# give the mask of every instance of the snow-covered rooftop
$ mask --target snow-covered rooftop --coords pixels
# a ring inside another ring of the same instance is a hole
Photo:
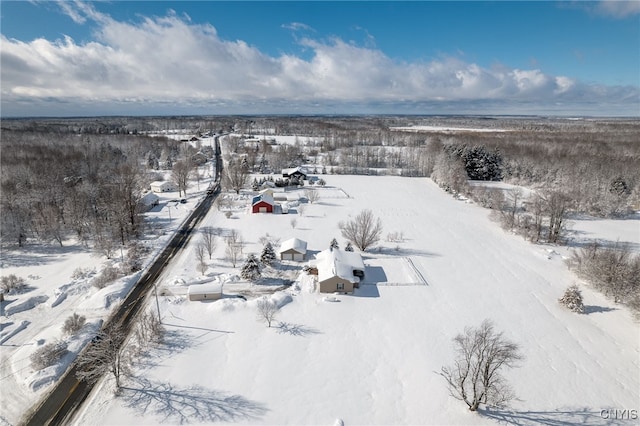
[[[352,273],[356,270],[364,271],[365,269],[361,255],[358,253],[345,251],[337,249],[326,249],[316,255],[318,272],[318,280],[321,281],[337,276],[353,283],[359,282],[359,278]]]
[[[307,242],[296,238],[291,238],[281,243],[280,252],[284,252],[290,250],[294,250],[299,253],[304,254],[306,253],[307,246]]]
[[[218,293],[216,294],[222,293],[222,282],[217,281],[212,283],[191,285],[188,288],[188,295],[199,294],[209,294]]]

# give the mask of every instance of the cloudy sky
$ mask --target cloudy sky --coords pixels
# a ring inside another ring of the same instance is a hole
[[[1,23],[1,116],[44,116],[182,114],[372,114],[511,114],[640,116],[640,1],[604,1],[593,2],[514,1],[380,2],[270,2],[218,2],[122,1],[100,2],[3,1],[0,5]]]

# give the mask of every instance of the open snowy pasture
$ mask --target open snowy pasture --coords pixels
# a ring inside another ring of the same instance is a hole
[[[250,213],[238,208],[230,219],[214,208],[201,225],[216,228],[221,237],[235,230],[242,235],[243,255],[262,251],[261,236],[276,243],[295,236],[306,241],[312,254],[326,249],[334,236],[344,248],[338,225],[368,208],[383,221],[382,241],[365,255],[365,280],[353,295],[326,295],[315,292],[313,278],[296,270],[302,267],[290,261],[275,267],[299,277],[288,289],[266,292],[280,307],[271,328],[257,316],[258,291],[246,301],[230,295],[214,302],[190,302],[178,294],[160,297],[160,310],[167,333],[165,343],[153,348],[136,361],[119,397],[113,398],[108,377],[77,418],[77,424],[345,424],[492,424],[502,421],[520,424],[611,424],[600,415],[602,410],[638,409],[640,397],[640,336],[629,312],[581,284],[587,313],[578,315],[557,303],[567,285],[580,281],[568,270],[557,247],[534,245],[501,230],[483,207],[455,199],[424,178],[329,176],[318,201],[283,215]],[[504,374],[518,396],[509,409],[488,409],[479,414],[470,413],[464,404],[450,396],[439,369],[453,363],[452,339],[467,326],[476,326],[490,318],[505,337],[518,344],[525,359]],[[225,257],[222,237],[205,276],[196,271],[192,248],[200,236],[194,235],[189,246],[165,273],[162,285],[190,284],[206,278],[234,281],[242,262],[235,269]],[[607,234],[602,238],[639,240],[637,219],[619,225],[621,235]],[[223,293],[233,293],[234,282],[223,285]],[[262,284],[243,283],[244,289],[259,288]]]

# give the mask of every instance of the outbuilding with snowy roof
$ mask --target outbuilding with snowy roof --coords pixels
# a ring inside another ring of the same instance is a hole
[[[282,242],[279,252],[281,260],[287,260],[302,261],[306,260],[307,242],[296,238],[292,238]]]

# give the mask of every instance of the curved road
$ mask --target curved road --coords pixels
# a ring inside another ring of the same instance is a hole
[[[190,215],[149,269],[139,280],[116,311],[103,325],[103,329],[113,325],[120,325],[125,334],[129,335],[135,319],[153,285],[165,267],[180,250],[185,247],[189,240],[192,232],[207,213],[220,191],[220,174],[222,162],[220,152],[219,140],[216,136],[216,182],[213,188],[208,191],[206,196]],[[26,419],[23,424],[33,426],[65,424],[72,416],[91,392],[93,385],[76,378],[77,366],[74,362],[47,397],[25,415]]]

